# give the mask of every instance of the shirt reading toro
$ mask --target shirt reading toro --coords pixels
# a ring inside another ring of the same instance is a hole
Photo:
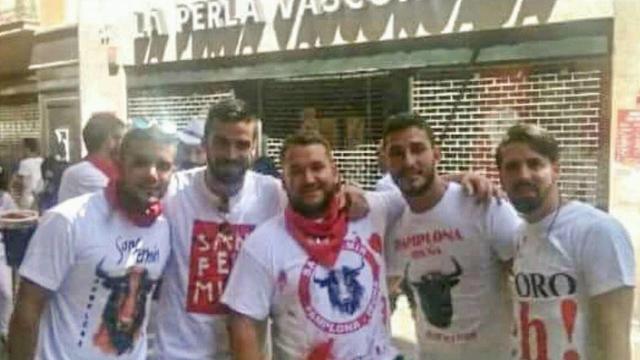
[[[21,275],[53,292],[41,319],[36,358],[49,359],[105,359],[109,358],[144,359],[146,355],[146,327],[150,297],[159,279],[169,254],[169,228],[165,219],[161,217],[149,228],[137,228],[119,214],[112,211],[102,192],[71,199],[47,213],[32,240],[20,270]]]
[[[526,225],[520,233],[514,265],[513,293],[514,297],[518,359],[530,360],[565,359],[570,360],[587,359],[589,304],[589,298],[623,286],[633,286],[633,253],[628,236],[619,224],[603,213],[589,206],[575,202],[571,202],[562,207],[560,212],[549,215],[539,223]]]

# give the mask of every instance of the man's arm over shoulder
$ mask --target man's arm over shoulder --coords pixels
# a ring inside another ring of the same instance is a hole
[[[523,221],[511,204],[507,201],[503,201],[499,203],[496,199],[492,199],[486,208],[486,225],[485,223],[486,238],[489,239],[491,247],[502,262],[508,262],[514,257],[516,236],[519,228],[523,225]]]

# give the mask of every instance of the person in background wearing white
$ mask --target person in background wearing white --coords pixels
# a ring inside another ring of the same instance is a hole
[[[557,141],[546,131],[533,125],[519,124],[510,128],[496,150],[496,160],[502,185],[516,209],[526,221],[517,235],[513,271],[514,275],[513,288],[517,338],[515,359],[557,359],[630,360],[630,335],[635,279],[635,266],[634,253],[629,235],[620,223],[610,215],[587,204],[562,198],[558,185],[560,173],[560,150]]]
[[[17,188],[20,189],[19,193],[18,204],[20,208],[27,209],[32,209],[36,206],[35,201],[37,194],[41,189],[42,183],[41,165],[44,160],[40,154],[40,148],[38,139],[32,138],[24,138],[22,142],[24,154],[23,158],[19,163],[15,180]]]
[[[386,244],[386,254],[391,287],[395,289],[401,278],[405,281],[406,290],[416,303],[414,315],[420,360],[456,360],[461,359],[506,360],[511,358],[509,294],[505,285],[508,273],[505,266],[513,257],[513,243],[516,231],[521,221],[512,206],[507,203],[498,204],[495,198],[483,204],[466,195],[461,184],[446,181],[438,172],[436,167],[441,157],[433,132],[424,119],[415,114],[405,113],[392,116],[384,123],[383,141],[387,170],[408,204],[399,222],[395,224]]]
[[[187,170],[192,168],[206,165],[206,151],[203,144],[205,120],[195,118],[190,121],[185,128],[178,131],[177,135],[179,142],[177,152],[177,160],[176,162],[178,170]]]
[[[10,326],[9,345],[10,358],[15,360],[50,359],[90,360],[110,359],[145,360],[147,355],[147,325],[151,295],[158,282],[170,253],[169,224],[163,215],[160,201],[166,192],[174,167],[175,139],[155,126],[144,129],[132,129],[124,136],[119,164],[121,177],[107,186],[104,190],[71,199],[56,206],[45,213],[30,243],[19,271],[21,280],[16,307]]]
[[[88,193],[94,192],[105,188],[110,180],[115,179],[118,174],[115,162],[118,158],[118,151],[126,125],[112,113],[95,113],[91,117],[82,131],[82,136],[88,155],[80,162],[67,168],[62,176],[58,193],[58,202],[60,203],[71,198]]]

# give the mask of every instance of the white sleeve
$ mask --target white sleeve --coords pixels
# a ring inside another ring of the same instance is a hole
[[[247,244],[246,242],[245,245],[240,251],[231,273],[223,295],[221,301],[234,311],[256,320],[263,320],[268,317],[275,289],[275,284],[274,277],[267,267],[263,264],[253,255],[245,249]]]
[[[1,196],[0,203],[0,211],[3,211],[17,209],[17,206],[15,202],[8,192],[4,192],[0,191]]]
[[[614,219],[610,218],[591,225],[585,236],[580,254],[580,258],[589,296],[596,296],[618,288],[627,286],[631,287],[635,286],[635,267],[634,252],[629,235],[622,225]]]
[[[404,210],[407,205],[405,200],[400,191],[386,191],[382,192],[376,192],[376,197],[380,198],[384,204],[386,211],[386,222],[389,227],[393,226],[400,218]]]
[[[522,224],[522,220],[517,213],[511,204],[505,201],[500,204],[493,198],[488,208],[486,228],[486,236],[490,242],[491,247],[502,261],[507,261],[513,258],[515,251],[515,240],[518,228]]]
[[[27,164],[25,160],[21,160],[19,163],[18,167],[17,174],[21,176],[27,176],[31,175],[31,173]]]
[[[36,231],[30,241],[23,261],[19,271],[20,275],[43,287],[53,291],[57,290],[64,279],[68,270],[74,263],[75,254],[73,246],[74,246],[72,231],[70,222],[61,215],[55,212],[49,211],[44,216]]]

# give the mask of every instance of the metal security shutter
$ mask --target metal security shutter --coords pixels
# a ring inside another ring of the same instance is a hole
[[[300,129],[304,108],[314,108],[317,118],[321,119],[331,126],[333,135],[334,156],[343,177],[368,189],[372,188],[379,176],[377,162],[376,143],[381,134],[383,119],[386,114],[384,96],[384,91],[388,84],[386,76],[359,77],[272,81],[265,82],[262,90],[263,108],[262,106],[263,128],[267,136],[267,154],[279,164],[279,154],[283,139]],[[359,122],[360,135],[356,141],[349,129],[350,123]]]
[[[136,90],[130,91],[128,99],[128,114],[129,118],[140,117],[148,119],[167,120],[176,122],[179,129],[183,127],[193,118],[206,118],[208,109],[211,104],[226,98],[234,98],[234,93],[233,89],[226,87],[213,87],[211,88],[180,88],[155,90]]]
[[[569,64],[552,66],[532,66],[516,68],[489,68],[470,71],[461,70],[446,72],[420,72],[412,80],[412,108],[426,118],[441,142],[443,158],[440,164],[440,172],[451,173],[472,169],[483,172],[497,180],[497,172],[494,157],[495,148],[508,127],[518,122],[534,123],[550,131],[559,141],[562,149],[560,191],[569,198],[582,200],[600,206],[606,206],[607,166],[607,139],[608,129],[602,115],[607,105],[603,98],[605,72],[596,64]]]
[[[40,139],[41,133],[41,126],[39,106],[37,97],[21,97],[0,98],[0,161],[5,164],[18,160],[20,156],[21,138],[36,138]]]

